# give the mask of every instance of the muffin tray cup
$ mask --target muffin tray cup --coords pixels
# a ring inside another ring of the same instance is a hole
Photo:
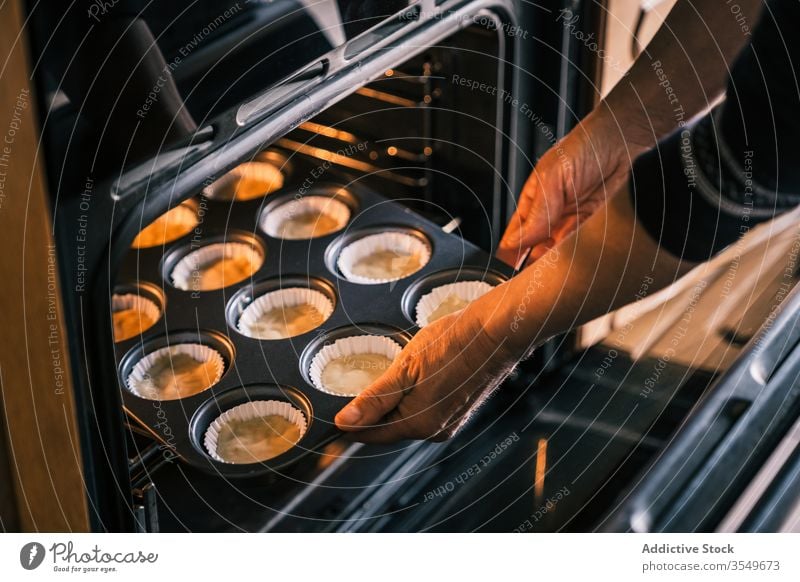
[[[331,168],[327,174],[332,181],[305,188],[305,195],[335,195],[353,209],[351,220],[341,231],[310,240],[282,240],[271,237],[259,228],[261,213],[298,196],[300,186],[315,167],[295,158],[283,189],[260,199],[242,202],[207,200],[198,194],[201,222],[194,232],[163,247],[131,249],[120,270],[118,284],[151,283],[164,291],[164,312],[159,321],[142,335],[115,344],[119,383],[124,407],[131,420],[190,465],[227,478],[260,476],[280,471],[341,435],[334,423],[335,414],[351,399],[318,391],[309,380],[308,368],[317,351],[334,340],[362,333],[384,334],[404,346],[418,329],[414,322],[414,303],[434,286],[462,280],[483,280],[495,286],[511,275],[511,269],[460,237],[442,232],[440,227],[402,205],[335,174]],[[296,447],[273,459],[259,463],[238,465],[214,461],[204,448],[203,441],[208,426],[223,412],[246,401],[275,399],[290,402],[304,413],[309,427]],[[222,353],[226,367],[219,382],[203,392],[184,399],[167,401],[141,399],[126,388],[126,376],[142,356],[157,348],[184,342],[205,344]],[[270,290],[306,285],[328,294],[334,301],[334,313],[320,327],[305,334],[282,340],[256,340],[240,334],[236,327],[237,317],[253,298]],[[339,251],[359,237],[391,230],[405,232],[429,243],[432,257],[423,268],[403,280],[368,286],[348,281],[335,268]],[[171,285],[169,269],[186,250],[213,242],[246,240],[253,237],[264,246],[264,262],[253,276],[237,284],[213,291],[182,291]]]

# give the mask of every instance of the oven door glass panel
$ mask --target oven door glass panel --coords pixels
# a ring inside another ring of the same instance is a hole
[[[334,49],[345,44],[400,12],[411,3],[407,0],[356,1],[344,0],[281,0],[254,2],[217,2],[200,0],[188,11],[183,3],[173,6],[158,2],[145,9],[142,15],[153,33],[189,110],[197,121],[206,119],[244,101],[294,75]]]

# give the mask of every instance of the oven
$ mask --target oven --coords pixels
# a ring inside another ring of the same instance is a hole
[[[531,161],[531,137],[520,143],[517,132],[521,98],[532,92],[519,90],[520,37],[531,32],[520,25],[521,10],[511,2],[297,2],[199,3],[191,10],[162,6],[87,4],[85,13],[68,13],[64,18],[71,26],[58,26],[60,15],[33,9],[34,43],[44,64],[39,78],[47,117],[44,127],[56,213],[55,226],[70,335],[87,341],[71,341],[79,424],[94,529],[321,529],[345,522],[361,498],[376,491],[386,502],[407,486],[392,477],[395,471],[411,472],[436,458],[441,446],[408,444],[377,454],[337,439],[330,418],[343,401],[306,403],[308,416],[329,416],[310,425],[308,453],[287,466],[236,479],[184,461],[203,445],[195,440],[176,450],[175,435],[189,433],[196,410],[143,403],[125,388],[137,360],[157,347],[165,349],[186,337],[223,356],[226,378],[234,384],[280,386],[304,383],[303,377],[286,378],[280,367],[296,369],[305,346],[295,343],[279,354],[266,342],[266,352],[250,354],[229,319],[234,294],[248,284],[229,286],[220,293],[181,292],[170,275],[183,252],[212,241],[230,245],[255,241],[277,271],[248,278],[251,285],[282,285],[287,276],[317,282],[343,312],[341,323],[375,321],[402,301],[405,287],[388,285],[386,308],[367,286],[351,300],[341,296],[336,264],[326,260],[336,235],[313,247],[265,236],[263,220],[274,201],[328,196],[380,234],[395,227],[412,228],[432,243],[434,255],[450,253],[457,269],[470,261],[495,273],[504,269],[488,257],[512,209],[521,162]],[[224,197],[243,183],[234,173],[260,165],[279,169],[281,183],[275,195],[244,202]],[[153,308],[159,324],[115,346],[110,316],[120,304]],[[179,240],[151,245],[136,234],[166,212],[188,210],[195,221]],[[525,104],[540,117],[537,146],[543,150],[556,134],[557,94]],[[233,512],[186,494],[205,488]],[[544,78],[557,76],[562,63],[555,57],[540,67]],[[310,516],[289,527],[279,517]],[[350,493],[339,495],[335,481],[349,482]],[[394,321],[394,328],[413,328],[413,320]],[[363,303],[375,303],[373,314],[361,314]],[[532,30],[541,24],[525,9]],[[199,320],[216,311],[216,322]],[[246,304],[255,297],[237,296]]]
[[[678,361],[660,367],[658,353],[630,346],[613,334],[586,347],[574,333],[555,339],[520,366],[458,437],[446,443],[408,442],[390,446],[360,445],[341,438],[331,426],[332,414],[343,401],[314,394],[308,349],[336,339],[341,326],[378,327],[401,343],[415,331],[412,293],[424,288],[422,278],[355,289],[344,279],[339,258],[352,230],[413,235],[427,244],[433,261],[424,276],[471,269],[497,282],[513,274],[490,257],[534,161],[592,107],[598,62],[558,17],[564,9],[582,17],[587,33],[602,28],[602,3],[576,1],[533,4],[508,0],[381,0],[373,2],[281,0],[223,3],[198,1],[190,7],[151,3],[88,3],[64,16],[40,5],[31,6],[32,44],[60,274],[91,528],[100,531],[533,531],[653,528],[640,511],[654,498],[651,466],[690,447],[674,437],[703,395],[721,393],[720,370]],[[309,445],[282,462],[237,472],[209,461],[203,438],[214,416],[261,395],[286,401],[306,414]],[[282,289],[282,280],[330,295],[336,308],[329,324],[284,346],[240,337],[239,319],[261,289]],[[183,342],[222,355],[221,383],[200,394],[162,406],[131,393],[129,380],[143,356]],[[243,245],[260,253],[260,263],[235,283],[208,293],[177,284],[175,272],[182,259],[210,244]],[[354,221],[345,229],[306,243],[283,241],[266,224],[279,206],[311,196],[341,202]],[[115,343],[114,312],[125,295],[156,305],[155,324]],[[137,246],[138,232],[166,214],[184,209],[194,216],[186,230],[174,239]],[[250,179],[265,181],[248,200],[236,199]],[[662,389],[641,397],[656,365]],[[261,165],[273,168],[267,179],[258,173]]]

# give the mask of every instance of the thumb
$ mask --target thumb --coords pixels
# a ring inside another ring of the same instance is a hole
[[[374,426],[400,403],[404,395],[404,389],[408,387],[406,377],[400,366],[395,363],[381,376],[338,413],[335,418],[335,422],[338,428],[344,431],[356,431]]]
[[[556,226],[561,220],[564,209],[563,195],[549,173],[541,173],[534,171],[528,179],[521,194],[519,207],[513,216],[498,246],[497,257],[515,267],[527,250],[548,240],[552,235]]]
[[[519,245],[527,249],[547,241],[553,234],[556,227],[561,221],[564,210],[564,203],[562,194],[551,189],[549,190],[539,187],[536,195],[531,201],[530,207],[524,222],[524,227],[521,231]]]
[[[518,261],[520,256],[527,250],[521,246],[521,241],[523,237],[524,221],[518,209],[512,216],[500,240],[495,254],[498,259],[514,267]]]
[[[515,214],[506,230],[495,253],[496,257],[512,267],[516,267],[529,249],[534,248],[534,254],[539,247],[544,244],[552,243],[552,235],[556,230],[556,226],[560,221],[560,215],[553,218],[549,215],[554,212],[561,212],[563,206],[557,203],[551,203],[549,208],[541,208],[547,205],[547,201],[537,201],[530,214],[523,223]]]

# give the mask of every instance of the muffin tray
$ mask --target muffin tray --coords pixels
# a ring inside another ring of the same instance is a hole
[[[335,174],[333,168],[326,171],[327,182],[307,186],[316,166],[294,156],[282,189],[261,199],[240,202],[210,200],[199,194],[196,199],[200,224],[193,232],[167,245],[144,249],[131,249],[120,270],[117,289],[128,294],[136,289],[163,309],[159,321],[141,334],[116,344],[117,367],[124,408],[131,419],[188,464],[225,477],[250,477],[280,470],[341,435],[332,420],[350,398],[326,393],[314,388],[308,373],[313,356],[326,344],[347,336],[369,334],[386,335],[404,346],[416,331],[414,307],[421,296],[437,285],[464,280],[483,280],[496,286],[510,275],[510,269],[460,237],[443,232],[441,228],[408,208]],[[204,447],[204,434],[212,422],[229,408],[254,400],[286,400],[303,412],[308,430],[294,448],[268,461],[250,464],[231,464],[213,460]],[[126,379],[138,361],[153,350],[182,343],[201,343],[222,354],[226,368],[219,382],[203,392],[178,400],[147,400],[127,389]],[[317,329],[289,339],[259,340],[243,336],[237,329],[237,321],[245,307],[264,292],[292,287],[310,287],[325,294],[335,304],[333,314]],[[431,249],[431,259],[421,270],[399,281],[375,285],[358,284],[347,280],[338,272],[337,258],[342,249],[362,236],[389,231],[403,232],[424,240]],[[214,242],[244,242],[256,245],[265,257],[258,271],[240,283],[212,291],[183,291],[171,284],[170,271],[186,252]],[[260,226],[260,217],[283,203],[299,198],[304,180],[303,195],[335,196],[350,206],[352,214],[350,222],[339,232],[308,240],[282,240],[268,235]]]

